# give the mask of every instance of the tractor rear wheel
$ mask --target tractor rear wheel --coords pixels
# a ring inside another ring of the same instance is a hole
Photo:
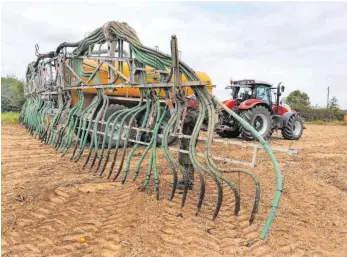
[[[258,105],[254,107],[245,111],[241,112],[240,117],[244,119],[246,121],[259,132],[262,137],[266,140],[271,134],[272,130],[271,119],[271,114],[269,110],[264,106],[260,105]],[[243,137],[247,140],[254,140],[255,138],[251,132],[245,128],[240,124],[240,129],[242,137]]]
[[[282,135],[285,139],[290,140],[296,140],[300,139],[301,135],[302,135],[304,126],[303,121],[299,115],[295,114],[293,115],[292,115],[284,126],[282,130]]]

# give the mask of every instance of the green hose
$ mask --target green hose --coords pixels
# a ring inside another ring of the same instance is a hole
[[[212,139],[211,135],[213,134],[213,129],[215,126],[214,120],[212,118],[215,111],[212,101],[209,97],[208,92],[207,90],[201,89],[202,93],[201,98],[209,108],[208,109],[208,139],[206,143],[206,147],[205,156],[206,157],[208,166],[212,169],[216,170],[216,173],[219,174],[236,172],[243,173],[251,177],[255,183],[256,191],[255,199],[252,214],[251,212],[250,224],[254,221],[255,215],[258,211],[258,207],[260,199],[260,185],[259,181],[256,176],[256,175],[249,171],[242,169],[222,169],[218,167],[217,166],[214,162],[212,157],[211,150]]]
[[[216,98],[210,94],[211,99],[218,105],[222,106],[222,108],[226,111],[244,127],[251,132],[254,137],[261,143],[264,149],[268,155],[274,167],[275,172],[276,176],[276,192],[273,200],[272,207],[262,231],[260,237],[263,241],[267,234],[272,222],[275,217],[276,210],[277,210],[282,192],[283,191],[282,186],[282,178],[279,165],[269,145],[261,136],[251,125],[241,118],[234,112],[227,107],[220,101]]]
[[[126,182],[127,176],[130,170],[130,163],[132,159],[132,157],[134,153],[137,149],[139,145],[139,143],[137,142],[135,144],[130,151],[128,155],[127,163],[122,180],[122,184],[124,184]],[[151,104],[149,94],[146,97],[146,110],[143,121],[140,127],[140,129],[144,129],[147,123],[149,117]],[[136,141],[139,141],[140,141],[141,137],[143,133],[142,131],[138,131],[137,135],[136,136]]]
[[[83,170],[85,168],[91,156],[93,149],[95,153],[98,153],[99,137],[97,131],[98,133],[99,122],[101,118],[106,111],[107,107],[108,109],[109,102],[108,98],[104,91],[103,90],[99,90],[101,91],[102,105],[100,109],[98,111],[94,120],[94,126],[93,128],[91,140],[89,145],[89,149],[85,162],[83,166]],[[92,120],[90,123],[92,124]],[[93,121],[93,116],[92,119]]]

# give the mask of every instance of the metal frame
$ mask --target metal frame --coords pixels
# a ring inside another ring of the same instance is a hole
[[[221,139],[217,139],[213,138],[211,142],[215,142],[228,145],[237,145],[243,148],[253,148],[251,162],[237,160],[224,157],[218,157],[212,156],[213,159],[221,161],[225,163],[231,163],[238,164],[254,168],[257,164],[257,159],[259,150],[264,151],[263,147],[258,143],[250,143],[243,141],[229,140]],[[291,148],[271,147],[274,152],[281,152],[290,154],[290,155],[298,153],[296,149]],[[152,133],[154,131],[150,129],[142,129],[137,127],[123,126],[123,128],[133,130],[138,132],[142,131],[143,132],[148,132]],[[189,139],[192,137],[184,134],[171,133],[170,136],[174,136],[178,138],[185,138]],[[174,151],[188,154],[188,151],[182,150],[177,148],[169,147],[169,149]],[[131,139],[128,139],[129,142],[138,143],[144,145],[148,145],[148,143]],[[208,139],[205,137],[200,137],[199,135],[198,140],[201,141],[205,141]],[[104,135],[106,133],[99,131],[96,132],[100,135]],[[202,157],[206,156],[202,153],[197,153],[198,156]],[[97,123],[105,125],[107,123],[100,121]],[[116,133],[112,139],[117,139]],[[110,122],[109,126],[113,126],[113,122]],[[93,133],[93,129],[86,130]],[[163,137],[163,134],[158,134],[159,137]],[[114,126],[119,128],[118,123]],[[88,119],[89,123],[92,120]],[[96,122],[94,119],[92,122]],[[122,138],[123,141],[125,138]]]
[[[25,91],[25,95],[58,95],[58,102],[60,107],[62,104],[62,96],[64,91],[80,89],[88,89],[92,88],[97,89],[110,89],[125,88],[129,89],[136,88],[173,88],[182,87],[184,88],[198,86],[207,85],[207,82],[195,81],[186,82],[182,83],[179,68],[179,54],[176,37],[173,38],[171,46],[171,50],[173,57],[173,61],[172,65],[174,82],[163,82],[162,79],[157,83],[145,83],[146,79],[146,69],[142,67],[136,67],[132,52],[129,46],[129,55],[124,49],[124,44],[122,40],[118,39],[110,38],[105,44],[99,45],[99,50],[92,52],[90,47],[87,54],[82,56],[76,56],[67,52],[65,47],[62,53],[55,57],[44,60],[38,65],[39,72],[39,76],[31,76],[26,84]],[[259,144],[242,142],[233,140],[217,139],[211,141],[226,144],[253,148],[251,162],[247,162],[228,158],[211,156],[213,159],[229,163],[233,163],[255,168],[257,164],[257,157],[259,150],[264,148]],[[71,66],[72,61],[78,59],[82,60],[86,59],[93,60],[98,64],[96,67],[92,66],[95,69],[89,77],[80,77],[77,73]],[[103,84],[89,84],[97,73],[102,71],[107,72],[108,82]],[[291,154],[296,154],[297,150],[277,147],[272,147],[273,151],[283,152]],[[139,101],[139,99],[126,96],[127,97],[107,96],[111,99],[134,101]],[[123,72],[123,62],[128,63],[129,71],[129,78]],[[140,131],[153,132],[153,130],[141,129],[134,127],[124,126],[124,128]],[[168,76],[169,72],[167,71],[153,69],[153,72],[157,72],[161,75]],[[191,136],[180,134],[170,134],[179,138],[191,138]],[[170,147],[170,150],[188,154],[188,151]],[[44,69],[48,64],[49,70],[49,77],[48,81]],[[130,142],[135,142],[144,145],[148,144],[145,142],[129,139]],[[114,67],[113,62],[118,62],[118,70]],[[202,141],[206,141],[206,137],[199,137],[198,140]],[[101,49],[103,45],[107,45],[107,51]],[[138,80],[135,79],[135,73],[139,73]],[[204,157],[204,153],[197,153],[198,156]],[[114,84],[119,78],[122,83]],[[235,85],[247,87],[252,85]],[[103,65],[107,65],[107,69],[102,68]],[[105,134],[98,130],[97,134]],[[106,122],[99,121],[103,126]],[[105,53],[108,56],[100,56]],[[54,80],[52,74],[56,74]],[[78,86],[73,86],[77,83]]]

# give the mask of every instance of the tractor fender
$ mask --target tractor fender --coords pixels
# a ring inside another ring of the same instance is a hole
[[[293,111],[289,112],[284,113],[282,116],[281,116],[283,120],[283,126],[285,126],[290,118],[294,115],[298,115],[298,113]]]
[[[236,104],[236,100],[235,99],[231,99],[229,100],[223,101],[223,104],[227,106],[228,108],[232,110]]]
[[[241,103],[238,107],[239,110],[245,110],[250,109],[257,105],[262,105],[266,107],[270,112],[271,114],[272,112],[271,107],[264,101],[263,100],[255,99],[250,99]]]

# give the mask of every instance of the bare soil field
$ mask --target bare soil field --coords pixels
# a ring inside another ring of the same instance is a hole
[[[3,125],[2,130],[2,157],[1,164],[2,192],[2,256],[271,256],[347,256],[347,126],[317,125],[308,125],[300,141],[286,141],[276,135],[269,141],[272,146],[290,147],[298,149],[298,155],[290,155],[283,153],[275,153],[279,161],[284,179],[284,190],[276,217],[265,241],[260,240],[259,236],[270,209],[275,191],[275,174],[265,153],[259,153],[257,168],[253,169],[261,183],[261,193],[260,210],[253,224],[249,226],[249,220],[255,188],[250,179],[243,175],[233,174],[228,175],[238,186],[242,198],[240,216],[234,216],[234,197],[225,185],[223,206],[217,219],[212,221],[216,200],[216,185],[211,181],[207,180],[206,198],[200,214],[195,215],[199,191],[197,185],[188,195],[186,206],[182,209],[181,202],[182,195],[177,193],[172,201],[168,200],[171,189],[171,171],[159,148],[158,152],[159,168],[161,182],[160,201],[156,200],[153,180],[145,191],[140,192],[139,187],[143,182],[147,169],[148,159],[144,162],[138,179],[134,182],[129,178],[124,186],[118,181],[107,180],[106,176],[95,176],[89,168],[82,170],[86,153],[78,163],[70,161],[71,151],[62,159],[51,146],[46,146],[30,136],[21,125]],[[212,151],[214,155],[249,160],[249,150],[231,145],[214,144]],[[140,154],[140,150],[132,163],[130,176],[134,171]]]

